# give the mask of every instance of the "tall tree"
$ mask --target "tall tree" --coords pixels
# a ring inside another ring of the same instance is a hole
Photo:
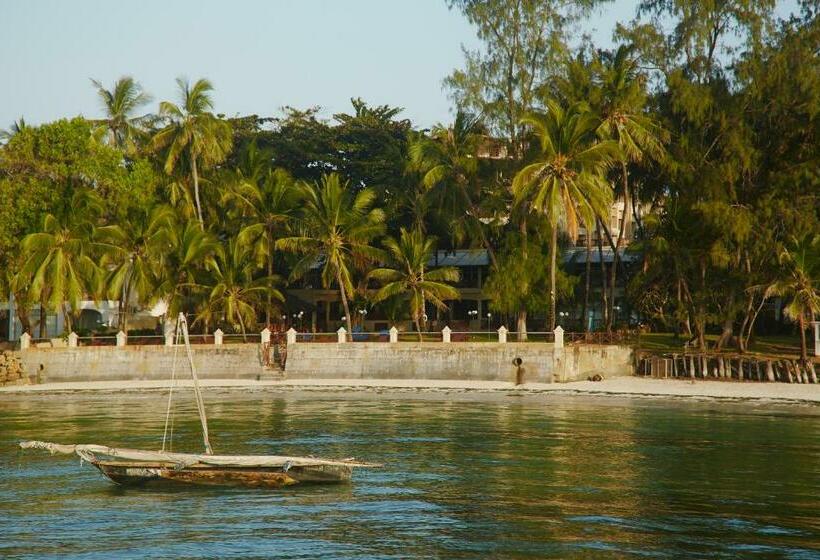
[[[460,10],[475,29],[483,47],[474,51],[464,48],[465,68],[453,72],[445,81],[457,106],[484,116],[490,125],[492,133],[506,139],[509,153],[516,162],[522,157],[524,126],[521,119],[531,110],[539,106],[538,89],[558,72],[566,49],[567,31],[598,1],[584,0],[570,3],[557,0],[448,0],[448,6]]]
[[[793,239],[780,253],[779,258],[783,267],[781,279],[770,287],[771,294],[787,298],[789,302],[784,309],[787,316],[798,323],[801,337],[801,356],[804,361],[808,360],[806,336],[807,323],[820,313],[820,234],[816,234],[800,239]]]
[[[226,322],[234,328],[238,328],[245,339],[247,328],[256,324],[256,310],[261,303],[272,300],[285,301],[282,293],[273,286],[281,280],[274,276],[257,276],[258,268],[252,254],[253,248],[237,238],[232,238],[218,248],[200,287],[206,290],[204,304],[196,321],[213,322]]]
[[[196,211],[200,225],[204,230],[204,223],[200,192],[200,166],[204,169],[222,162],[228,155],[232,147],[233,139],[230,125],[212,113],[213,103],[211,96],[214,86],[206,79],[200,79],[192,84],[179,77],[177,81],[181,102],[180,106],[167,100],[160,103],[160,114],[169,121],[168,125],[156,133],[152,141],[153,147],[158,150],[166,149],[164,167],[166,173],[171,174],[177,167],[183,157],[190,170]]]
[[[151,101],[151,96],[143,90],[139,83],[130,76],[123,76],[115,82],[111,90],[106,89],[99,81],[91,80],[97,91],[103,109],[105,113],[104,125],[107,130],[109,143],[123,150],[132,150],[135,146],[135,141],[142,131],[138,128],[141,117],[135,115],[137,110]]]
[[[128,314],[131,308],[131,295],[136,296],[138,304],[147,304],[152,297],[157,284],[158,274],[157,268],[168,245],[170,230],[175,225],[175,216],[172,208],[163,204],[150,208],[139,208],[132,211],[128,220],[100,227],[94,231],[94,238],[102,253],[100,262],[102,269],[106,271],[104,282],[105,286],[105,296],[120,301],[119,328],[127,333],[128,321]]]
[[[94,209],[100,204],[92,191],[79,191],[72,197],[71,206],[74,212],[59,217],[49,213],[44,217],[42,229],[23,238],[20,247],[28,257],[20,272],[21,276],[31,278],[30,292],[32,296],[52,309],[62,311],[67,323],[67,330],[72,331],[72,318],[78,314],[81,300],[96,288],[96,282],[99,270],[95,260],[95,251],[91,236],[93,216],[99,212]]]
[[[244,170],[240,168],[235,171],[234,184],[225,194],[225,199],[234,203],[243,217],[243,224],[238,236],[240,242],[252,248],[252,255],[259,264],[265,267],[268,277],[274,276],[275,243],[278,238],[286,235],[288,226],[295,219],[299,209],[300,191],[295,180],[285,171],[281,169],[272,170],[268,168],[257,169],[256,165],[250,162],[256,161],[258,152],[254,143],[249,148],[249,167]],[[272,301],[269,297],[266,306],[266,324],[271,323]]]
[[[517,200],[547,219],[551,227],[550,255],[550,329],[554,331],[556,316],[556,264],[559,226],[563,226],[572,238],[576,238],[579,222],[583,222],[588,230],[597,217],[607,211],[611,200],[611,191],[602,173],[619,157],[618,145],[612,140],[598,141],[596,136],[597,120],[582,104],[574,104],[566,109],[554,101],[547,101],[547,113],[530,115],[523,121],[532,127],[538,142],[540,153],[536,161],[522,168],[513,181],[513,191]]]
[[[429,137],[419,137],[411,145],[409,150],[412,168],[422,174],[422,183],[428,191],[427,195],[438,212],[445,212],[455,244],[460,244],[470,239],[478,239],[487,251],[494,268],[497,264],[494,249],[485,230],[484,213],[478,202],[482,199],[482,183],[479,179],[478,149],[485,138],[483,125],[476,116],[459,111],[452,126],[435,125]]]
[[[303,205],[295,230],[298,234],[276,240],[276,247],[303,255],[291,271],[291,278],[299,278],[317,265],[322,267],[322,283],[327,289],[334,281],[338,287],[345,314],[348,333],[352,333],[352,319],[348,302],[354,291],[353,275],[355,266],[377,260],[382,256],[382,252],[371,245],[371,241],[383,233],[385,216],[381,209],[373,207],[375,196],[371,189],[363,189],[355,192],[347,182],[343,182],[338,174],[333,173],[312,184],[302,183],[300,188]]]
[[[645,79],[639,72],[637,63],[631,56],[631,49],[622,45],[612,54],[607,53],[601,65],[600,88],[600,105],[596,108],[600,113],[601,124],[598,129],[599,135],[616,141],[622,153],[619,169],[621,186],[620,193],[624,205],[613,256],[613,262],[610,275],[610,290],[608,318],[606,328],[610,332],[614,315],[615,297],[618,270],[621,257],[620,253],[632,202],[629,179],[629,164],[642,163],[645,159],[660,161],[666,156],[663,144],[668,139],[668,135],[653,118],[646,114],[646,92],[644,87]]]
[[[423,341],[422,332],[422,319],[425,314],[426,302],[430,302],[439,309],[447,309],[445,301],[459,299],[459,290],[450,284],[457,282],[460,276],[458,269],[451,267],[443,267],[425,271],[425,268],[432,258],[435,247],[435,239],[430,237],[425,238],[422,233],[416,230],[409,231],[401,227],[399,239],[389,238],[384,241],[389,266],[373,269],[367,276],[383,284],[373,298],[376,303],[390,298],[403,297],[409,301],[410,315],[416,326],[419,341]]]

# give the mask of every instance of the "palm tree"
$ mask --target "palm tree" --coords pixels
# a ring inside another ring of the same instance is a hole
[[[385,213],[380,209],[372,208],[375,197],[373,191],[367,188],[354,192],[347,182],[342,182],[337,173],[324,174],[319,182],[311,184],[301,183],[299,189],[303,204],[297,228],[298,235],[278,239],[275,244],[276,248],[304,254],[290,273],[292,278],[299,278],[319,263],[322,267],[322,282],[326,289],[333,281],[337,284],[344,309],[348,333],[352,332],[352,321],[348,301],[353,294],[353,266],[380,259],[381,252],[369,243],[384,232]]]
[[[180,92],[181,106],[165,100],[160,105],[160,114],[170,121],[166,127],[157,132],[152,141],[154,149],[167,149],[164,166],[166,173],[171,174],[184,156],[187,164],[190,168],[196,211],[200,225],[204,230],[204,222],[199,188],[200,184],[199,167],[205,168],[223,162],[232,148],[232,130],[229,124],[211,113],[213,104],[210,93],[214,88],[207,79],[199,79],[193,85],[179,77],[177,81]]]
[[[280,169],[272,170],[259,167],[255,162],[259,159],[255,144],[250,145],[247,159],[249,164],[245,169],[239,168],[234,173],[233,188],[226,192],[224,199],[235,203],[243,217],[245,223],[238,236],[241,242],[253,247],[253,254],[257,261],[266,267],[267,276],[271,277],[274,273],[274,250],[277,237],[284,235],[287,226],[294,218],[298,210],[299,192],[296,181],[285,171]],[[266,323],[270,325],[271,301],[267,301]]]
[[[20,117],[20,119],[12,123],[12,124],[8,130],[0,130],[0,140],[9,141],[11,138],[25,130],[28,126],[23,117]]]
[[[466,239],[480,239],[495,269],[497,265],[495,252],[487,237],[482,220],[482,211],[478,203],[482,195],[477,156],[481,142],[485,139],[483,126],[479,118],[466,112],[459,111],[452,126],[437,125],[433,128],[429,137],[420,137],[411,144],[409,149],[411,168],[422,173],[422,182],[432,199],[434,207],[448,212],[451,231],[458,243]]]
[[[207,290],[205,307],[196,319],[208,323],[215,321],[225,321],[233,325],[238,325],[244,339],[246,335],[246,328],[256,323],[256,308],[261,301],[275,299],[281,302],[285,300],[281,292],[272,286],[280,281],[278,277],[269,276],[253,278],[258,269],[251,254],[252,248],[237,238],[232,238],[223,246],[218,249],[209,269],[206,282],[202,287]]]
[[[28,256],[19,273],[20,278],[31,278],[29,293],[33,299],[39,299],[42,308],[44,304],[54,310],[61,309],[67,322],[68,331],[72,331],[72,315],[78,312],[80,302],[95,286],[99,269],[93,257],[95,247],[91,239],[91,224],[85,217],[92,214],[94,208],[98,203],[94,194],[89,191],[82,190],[75,193],[70,201],[73,211],[60,218],[52,214],[45,215],[41,231],[26,235],[21,242],[21,251]]]
[[[653,119],[642,112],[646,102],[646,93],[643,80],[639,73],[637,61],[630,57],[632,49],[622,44],[612,57],[601,66],[601,122],[597,131],[602,137],[616,141],[622,153],[620,162],[621,188],[624,201],[621,223],[615,245],[610,282],[610,296],[607,330],[611,328],[614,303],[614,293],[620,259],[619,251],[623,242],[625,228],[632,200],[629,187],[628,164],[641,162],[646,156],[658,162],[665,157],[664,143],[669,135]]]
[[[611,192],[603,176],[604,169],[618,157],[618,145],[612,141],[597,141],[596,136],[597,121],[584,105],[574,104],[566,109],[553,100],[548,100],[546,114],[534,114],[521,121],[532,127],[539,142],[540,153],[536,161],[527,165],[516,174],[512,186],[516,200],[547,219],[551,228],[550,256],[550,328],[555,329],[556,303],[556,265],[558,228],[560,223],[574,240],[580,220],[584,223],[588,231],[596,217],[606,212],[611,202]]]
[[[786,316],[798,322],[801,335],[801,357],[805,363],[808,359],[808,354],[806,336],[807,323],[820,313],[820,234],[813,234],[800,239],[793,239],[789,245],[780,252],[779,259],[783,269],[783,277],[770,287],[767,294],[790,298],[790,302],[784,309]]]
[[[130,307],[130,298],[133,293],[140,303],[147,303],[152,296],[158,281],[157,267],[168,245],[170,229],[175,223],[173,210],[170,206],[159,205],[149,209],[132,211],[127,221],[121,223],[97,228],[93,236],[103,251],[103,256],[100,263],[103,269],[107,271],[105,282],[106,296],[120,301],[120,313],[119,328],[127,333],[127,314]]]
[[[389,238],[384,241],[390,266],[372,270],[367,276],[384,284],[375,295],[374,301],[379,302],[392,297],[403,296],[409,300],[410,312],[418,333],[419,341],[422,340],[421,320],[425,312],[425,304],[428,300],[440,309],[446,309],[445,300],[454,300],[460,297],[459,291],[448,283],[459,281],[460,275],[457,268],[445,267],[425,271],[425,267],[432,257],[436,241],[431,237],[425,238],[418,230],[408,231],[401,227],[399,240]]]
[[[91,80],[96,89],[105,113],[104,125],[108,132],[109,143],[121,149],[134,149],[135,139],[140,133],[138,126],[141,117],[135,117],[134,114],[138,109],[151,101],[151,96],[144,91],[138,82],[129,76],[124,76],[115,82],[111,90],[106,89],[99,81]]]
[[[199,284],[199,277],[211,262],[219,246],[218,242],[211,233],[203,231],[197,222],[187,221],[180,225],[176,220],[166,225],[166,240],[163,244],[163,251],[157,267],[157,284],[154,292],[155,298],[165,300],[168,308],[168,316],[174,317],[181,311],[191,308],[194,302],[194,294]]]

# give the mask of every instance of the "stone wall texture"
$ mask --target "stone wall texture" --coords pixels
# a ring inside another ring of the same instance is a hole
[[[610,345],[580,345],[554,349],[552,344],[526,343],[385,343],[356,342],[343,344],[323,343],[298,343],[289,346],[285,372],[287,378],[433,379],[514,381],[517,373],[516,358],[520,358],[524,382],[560,382],[584,379],[597,373],[605,377],[631,375],[633,371],[631,347]]]
[[[516,359],[521,358],[522,382],[550,383],[585,379],[596,373],[606,377],[632,375],[632,348],[612,345],[577,345],[555,350],[552,344],[530,343],[385,343],[354,342],[342,344],[330,343],[299,343],[288,346],[285,377],[292,379],[316,378],[371,379],[430,379],[515,381],[517,372]],[[22,366],[24,382],[45,383],[69,381],[162,380],[170,378],[175,353],[178,374],[185,379],[190,376],[184,349],[161,346],[33,348],[15,353]],[[193,352],[198,374],[201,378],[220,378],[269,379],[282,376],[278,369],[264,367],[260,344],[232,344],[219,347],[193,346]]]
[[[170,379],[175,353],[177,372],[183,378],[190,378],[185,349],[161,346],[101,346],[95,347],[61,348],[32,348],[18,352],[26,375],[33,383],[44,383],[70,381],[152,380]],[[259,344],[231,344],[219,347],[193,346],[193,354],[198,376],[202,378],[243,378],[248,379],[269,376],[273,373],[263,366]]]
[[[9,385],[23,385],[29,383],[28,377],[24,373],[18,352],[8,351],[0,351],[0,386]]]

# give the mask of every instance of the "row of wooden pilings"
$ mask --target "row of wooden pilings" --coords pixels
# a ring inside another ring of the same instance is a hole
[[[636,374],[653,377],[694,378],[725,380],[800,383],[818,383],[817,367],[811,359],[805,362],[801,359],[770,357],[754,357],[747,355],[697,353],[669,354],[659,355],[636,353]]]

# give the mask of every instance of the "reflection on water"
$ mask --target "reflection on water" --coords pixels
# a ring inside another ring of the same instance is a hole
[[[358,458],[387,464],[383,470],[357,470],[352,485],[292,487],[278,491],[171,487],[131,489],[118,488],[76,458],[15,451],[14,444],[23,438],[155,449],[161,439],[165,412],[162,394],[13,397],[0,403],[0,558],[277,557],[407,558],[412,557],[586,558],[639,556],[675,558],[817,558],[820,545],[820,411],[810,407],[770,409],[765,406],[572,399],[563,397],[469,399],[443,396],[438,401],[385,394],[371,397],[225,392],[207,394],[212,443],[218,453],[274,453]],[[175,450],[201,451],[196,413],[191,397],[184,395],[174,417]]]

